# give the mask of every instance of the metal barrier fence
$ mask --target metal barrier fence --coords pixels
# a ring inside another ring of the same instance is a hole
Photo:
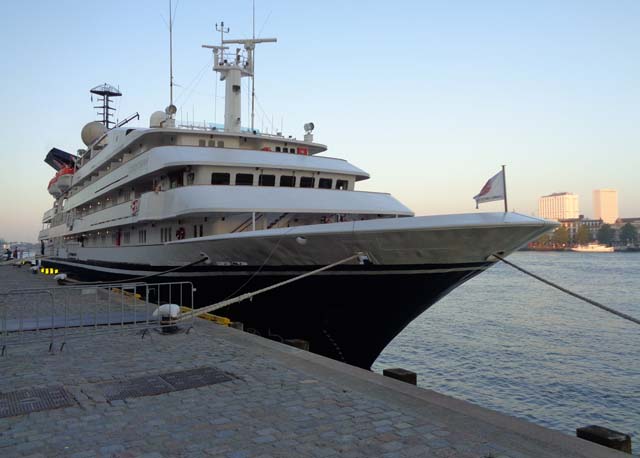
[[[181,310],[194,318],[187,321],[187,332],[193,325],[195,319],[194,309],[194,288],[192,282],[167,282],[163,283],[120,283],[93,285],[77,285],[34,289],[12,290],[0,294],[0,356],[5,354],[9,346],[45,341],[49,343],[49,351],[54,353],[56,344],[60,344],[59,350],[62,351],[67,340],[77,338],[84,338],[100,334],[143,330],[142,338],[150,328],[158,328],[164,331],[177,325],[177,319],[154,316],[154,312],[162,304],[176,304]]]

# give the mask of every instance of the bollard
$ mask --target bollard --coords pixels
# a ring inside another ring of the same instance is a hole
[[[163,315],[160,320],[161,330],[162,334],[174,334],[178,332],[179,328],[176,323],[175,319],[169,315]]]
[[[417,374],[414,372],[400,368],[392,368],[383,370],[383,375],[387,377],[393,378],[410,384],[417,385]]]
[[[241,322],[231,322],[229,325],[229,327],[242,331],[244,330],[243,323]]]
[[[307,351],[309,351],[310,347],[310,345],[308,341],[301,339],[285,339],[284,342],[285,344]]]
[[[595,425],[592,425],[580,428],[577,428],[576,433],[577,437],[586,440],[614,449],[630,454],[631,454],[631,439],[629,435],[606,428]]]

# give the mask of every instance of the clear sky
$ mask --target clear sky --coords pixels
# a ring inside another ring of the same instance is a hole
[[[537,210],[537,197],[562,190],[579,193],[581,213],[592,217],[591,192],[598,187],[618,189],[621,216],[640,216],[640,2],[636,0],[490,1],[307,1],[256,0],[256,33],[261,37],[277,36],[279,43],[262,45],[257,52],[258,128],[284,127],[284,133],[302,137],[304,122],[316,123],[316,140],[329,146],[328,155],[344,158],[368,171],[373,179],[359,184],[359,189],[390,192],[419,214],[476,212],[472,196],[506,163],[510,208],[530,215]],[[149,114],[168,105],[168,0],[33,1],[3,3],[0,19],[0,101],[0,154],[3,164],[0,181],[0,238],[35,241],[42,214],[53,203],[45,188],[55,172],[42,161],[51,146],[74,152],[81,147],[80,129],[96,117],[87,91],[104,82],[119,86],[124,95],[118,103],[120,119],[138,110],[141,115],[140,125],[148,125]],[[178,117],[202,120],[222,122],[223,100],[215,104],[216,77],[209,67],[212,55],[200,45],[220,41],[213,25],[223,19],[231,29],[230,37],[246,37],[251,35],[251,1],[179,0],[174,26],[174,61]],[[482,205],[481,211],[501,210],[502,202]],[[218,97],[224,93],[222,83],[218,83]]]

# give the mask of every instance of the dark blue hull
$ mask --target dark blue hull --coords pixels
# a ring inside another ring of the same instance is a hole
[[[344,265],[290,284],[216,311],[217,314],[243,323],[245,329],[276,340],[297,338],[309,341],[311,351],[337,360],[368,369],[390,341],[414,319],[454,288],[483,271],[490,263],[467,264],[404,266]],[[195,306],[201,307],[244,293],[257,290],[314,269],[320,266],[290,266],[266,267],[259,271],[251,266],[194,266],[175,273],[150,278],[144,281],[153,282],[190,281],[196,287]],[[57,267],[74,278],[84,281],[107,281],[124,280],[138,276],[142,272],[147,274],[164,271],[169,268],[122,264],[48,260],[43,262],[44,266]]]

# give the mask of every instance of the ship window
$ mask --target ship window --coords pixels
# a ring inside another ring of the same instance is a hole
[[[300,182],[300,187],[303,188],[314,188],[315,184],[315,178],[311,177],[301,177]]]
[[[220,148],[224,148],[224,141],[218,141],[217,144],[218,147]]]
[[[193,172],[191,172],[187,174],[187,181],[186,179],[187,185],[193,185],[195,180],[195,173]]]
[[[319,181],[319,188],[326,189],[331,189],[332,187],[332,181],[334,180],[327,178],[320,178]]]
[[[200,139],[198,143],[199,146],[202,147],[206,146],[206,141],[204,139]]]
[[[336,180],[336,189],[343,190],[347,190],[348,188],[348,181],[346,180]]]
[[[194,238],[198,236],[197,227],[195,224],[193,227],[193,236]]]
[[[208,146],[211,147],[215,147],[215,141],[213,140],[209,140],[208,142]]]
[[[128,232],[123,232],[123,244],[127,245],[130,244],[130,232],[126,231]]]
[[[199,237],[202,237],[203,235],[203,225],[199,225]]]
[[[282,150],[282,152],[287,153],[289,152],[289,149],[287,147],[283,147]]]
[[[262,186],[275,186],[275,175],[260,175],[259,178],[259,185]]]
[[[230,183],[230,174],[228,173],[212,173],[211,182],[212,185],[229,185]]]
[[[292,147],[289,150],[289,151],[291,154],[295,154],[296,153],[296,149]]]
[[[280,146],[276,146],[275,149],[276,152],[281,152],[281,148]]]
[[[254,175],[252,174],[245,174],[239,173],[237,174],[236,175],[236,185],[243,185],[252,186],[254,181]]]
[[[280,186],[283,187],[295,187],[296,180],[296,176],[286,176],[284,175],[280,177]]]
[[[145,244],[146,242],[146,230],[138,230],[138,238],[139,238],[138,242],[141,244]]]
[[[162,228],[161,231],[161,242],[168,242],[172,240],[172,236],[171,227],[166,227],[168,228]]]

